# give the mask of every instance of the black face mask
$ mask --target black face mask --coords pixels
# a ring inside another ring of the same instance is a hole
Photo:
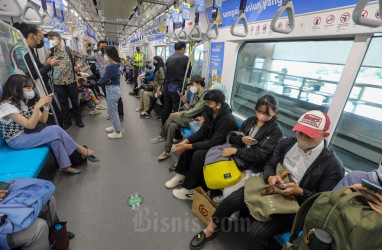
[[[41,41],[41,43],[36,45],[36,48],[39,49],[44,47],[44,41]]]
[[[159,64],[160,63],[153,63],[153,64],[156,68]]]
[[[204,111],[205,115],[209,116],[213,114],[214,111],[213,108],[209,107],[208,105],[204,105]]]
[[[102,48],[100,50],[102,54],[105,54],[105,50],[106,49]]]

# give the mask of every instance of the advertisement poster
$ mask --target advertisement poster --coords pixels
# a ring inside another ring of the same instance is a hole
[[[209,75],[210,85],[212,85],[216,83],[221,83],[221,79],[223,67],[224,55],[224,42],[213,42],[211,43],[210,64],[210,71]]]

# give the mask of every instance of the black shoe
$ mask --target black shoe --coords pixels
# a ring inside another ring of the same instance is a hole
[[[206,238],[206,236],[204,232],[202,230],[201,232],[194,236],[190,243],[189,248],[192,250],[200,249],[210,240],[214,239],[216,237],[216,233],[214,233],[208,238]]]
[[[67,235],[69,240],[73,239],[75,236],[75,234],[69,231],[67,231]]]
[[[76,119],[76,123],[78,127],[84,127],[84,124],[81,119],[77,120]]]
[[[70,122],[64,122],[62,127],[64,128],[62,129],[67,129],[73,124]]]

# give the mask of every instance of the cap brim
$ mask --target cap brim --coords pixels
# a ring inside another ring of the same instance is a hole
[[[296,124],[292,130],[293,131],[298,131],[303,133],[314,139],[319,137],[325,131],[316,130],[306,126],[300,124]]]

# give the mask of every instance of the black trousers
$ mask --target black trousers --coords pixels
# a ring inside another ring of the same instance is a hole
[[[137,77],[138,79],[139,69],[141,67],[137,66],[134,66],[133,77],[134,88],[135,88],[138,86]]]
[[[180,97],[178,93],[171,93],[166,89],[165,88],[164,95],[164,105],[162,117],[162,127],[172,112],[177,112],[179,107]]]
[[[57,95],[61,109],[64,124],[65,123],[69,123],[71,119],[71,115],[69,107],[69,103],[68,98],[70,99],[72,106],[72,110],[74,114],[76,121],[81,120],[81,117],[79,105],[78,92],[77,84],[75,83],[71,83],[73,84],[65,85],[54,85],[54,90]]]
[[[288,214],[284,215],[274,215],[271,221],[265,222],[257,221],[251,217],[250,222],[248,229],[249,241],[248,245],[248,249],[253,250],[266,250],[270,241],[271,241],[273,236],[286,231],[290,231],[292,227],[295,214]],[[219,230],[227,221],[229,216],[236,211],[240,211],[245,214],[249,214],[249,211],[244,201],[244,187],[242,187],[224,199],[222,203],[218,207],[212,217],[213,222],[217,225]]]
[[[198,150],[188,150],[181,154],[177,164],[176,173],[178,173],[186,176],[184,181],[181,187],[188,189],[193,189],[200,186],[207,191],[207,188],[204,180],[203,169],[204,165],[205,157],[209,149],[200,149]]]
[[[124,116],[124,111],[122,98],[120,97],[118,101],[118,113],[120,117],[123,116]],[[105,85],[103,83],[102,88],[102,90],[104,94],[105,98],[107,98],[106,93]]]

